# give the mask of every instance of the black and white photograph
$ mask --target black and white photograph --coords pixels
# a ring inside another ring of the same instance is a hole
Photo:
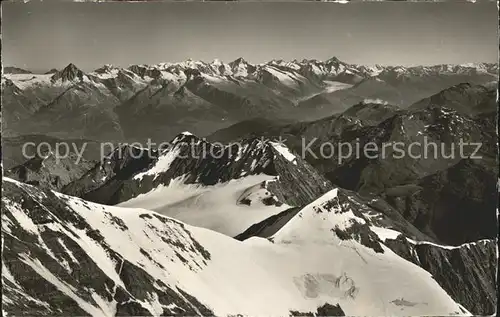
[[[2,1],[1,61],[2,251],[2,316],[206,316],[229,317],[348,316],[497,316],[499,162],[497,125],[499,61],[498,8],[496,1],[404,2],[235,1],[193,2],[176,1],[100,2],[46,1]]]

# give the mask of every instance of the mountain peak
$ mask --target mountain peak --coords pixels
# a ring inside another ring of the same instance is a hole
[[[211,64],[216,65],[221,65],[224,63],[219,59],[215,58],[211,63]]]
[[[106,64],[101,67],[95,70],[95,72],[99,73],[103,73],[110,72],[116,68],[112,65],[110,64]]]
[[[197,142],[202,140],[197,136],[188,131],[183,131],[185,132],[180,133],[175,137],[174,138],[171,143],[173,144],[184,143]]]
[[[334,56],[332,57],[325,62],[326,64],[337,63],[341,63],[341,61],[336,57]]]
[[[68,70],[69,72],[69,70],[73,71],[74,70],[78,70],[78,68],[75,64],[71,63],[70,63],[62,70],[65,71],[63,70]]]
[[[51,78],[52,82],[54,82],[60,80],[64,82],[70,81],[68,82],[77,81],[82,81],[85,73],[78,68],[72,63],[70,63],[61,71],[56,72]]]
[[[235,65],[240,64],[248,64],[248,62],[242,57],[240,57],[236,59],[229,64],[231,64]]]
[[[284,63],[284,60],[282,59],[273,59],[267,63],[270,64],[279,64],[277,65]]]

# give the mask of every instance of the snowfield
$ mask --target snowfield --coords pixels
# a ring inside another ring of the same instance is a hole
[[[77,244],[117,286],[128,287],[119,272],[120,268],[106,249],[113,250],[121,259],[141,268],[155,279],[171,288],[182,289],[212,310],[217,317],[238,314],[248,316],[288,316],[291,311],[309,312],[326,303],[339,304],[347,316],[423,316],[470,315],[459,307],[426,271],[399,257],[384,246],[383,253],[378,253],[354,240],[341,240],[330,230],[337,225],[347,228],[352,222],[348,221],[349,213],[344,213],[332,202],[338,191],[332,190],[302,210],[270,239],[252,238],[242,242],[212,230],[188,225],[145,209],[104,206],[61,194],[52,194],[66,206],[57,210],[41,209],[52,220],[43,224],[35,224],[31,218],[33,213],[22,208],[22,204],[7,197],[3,197],[2,234],[10,239],[21,231],[38,236],[37,247],[42,248],[49,257],[53,257],[52,251],[40,233],[49,231],[60,233]],[[19,259],[45,280],[70,297],[87,313],[94,316],[112,316],[116,310],[116,300],[110,301],[93,292],[93,302],[84,299],[79,292],[50,271],[33,253],[19,254]],[[42,203],[47,195],[30,186],[7,179],[4,184],[21,192],[25,198]],[[173,306],[160,303],[155,293],[151,293],[140,304],[154,316],[162,314]],[[78,225],[82,221],[103,237],[97,241]],[[3,272],[2,278],[17,281],[12,275]],[[94,286],[80,283],[79,288],[90,290]],[[214,205],[205,207],[210,210],[218,207]]]
[[[172,180],[168,186],[161,186],[145,194],[140,195],[117,205],[123,207],[136,207],[149,209],[184,222],[191,225],[205,228],[219,232],[229,236],[236,236],[252,225],[291,207],[283,203],[281,206],[265,205],[261,200],[271,195],[265,188],[261,188],[260,184],[273,178],[272,176],[262,175],[249,176],[212,186],[206,186],[183,184],[182,179]],[[244,198],[248,198],[248,205],[239,201]]]
[[[297,161],[296,156],[292,153],[290,151],[283,143],[275,142],[270,142],[270,143],[279,154],[281,155],[286,159],[296,165],[297,165]]]

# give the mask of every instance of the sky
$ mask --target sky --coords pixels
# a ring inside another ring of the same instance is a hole
[[[479,3],[425,3],[391,2],[341,4],[317,2],[301,3],[173,2],[119,3],[53,3],[43,2],[13,3],[3,2],[2,7],[2,57],[4,66],[15,66],[35,71],[46,71],[52,68],[62,68],[71,62],[87,72],[108,63],[124,67],[134,64],[153,64],[161,62],[176,62],[188,59],[210,61],[216,58],[228,62],[240,57],[254,63],[260,63],[275,59],[312,59],[325,60],[334,56],[346,62],[368,65],[431,65],[443,63],[498,62],[497,8],[495,2]]]

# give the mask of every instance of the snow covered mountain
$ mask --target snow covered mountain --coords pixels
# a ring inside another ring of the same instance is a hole
[[[241,242],[210,230],[194,227],[147,210],[104,206],[49,191],[44,191],[4,177],[3,186],[5,194],[2,198],[2,251],[3,311],[8,315],[16,315],[22,312],[39,316],[59,314],[105,316],[128,315],[208,315],[225,316],[237,314],[251,316],[295,315],[312,312],[328,315],[432,315],[436,316],[471,315],[464,307],[454,301],[424,269],[400,257],[383,244],[382,240],[368,228],[367,223],[339,202],[337,189],[330,191],[304,208],[269,239],[253,238]],[[356,232],[366,233],[356,238]],[[367,238],[372,246],[364,245]]]
[[[421,233],[380,198],[367,200],[352,192],[338,188],[335,203],[342,207],[341,213],[351,213],[347,218],[336,216],[345,220],[346,228],[336,224],[334,230],[335,234],[342,239],[348,239],[353,238],[368,247],[380,251],[378,240],[401,257],[423,268],[432,274],[434,279],[454,298],[467,307],[476,314],[483,315],[488,315],[495,311],[496,295],[495,285],[496,267],[498,260],[496,248],[496,240],[492,239],[480,240],[454,247],[435,243],[433,239]],[[238,240],[245,241],[257,236],[274,241],[274,236],[283,228],[287,228],[291,222],[296,223],[300,220],[311,224],[314,220],[301,214],[309,207],[302,209],[290,209],[269,218],[255,225],[236,237]],[[325,210],[315,206],[318,214],[323,215]],[[327,208],[332,201],[321,206]],[[468,285],[467,289],[462,288],[464,284]]]
[[[210,186],[253,175],[264,174],[274,176],[274,181],[265,182],[265,186],[284,203],[295,206],[307,203],[334,187],[306,162],[279,143],[269,140],[252,138],[238,143],[225,146],[213,144],[187,132],[180,134],[171,141],[165,149],[146,149],[126,147],[119,148],[83,176],[63,188],[61,192],[96,202],[110,204],[116,204],[179,181],[184,184],[195,184],[203,186]]]
[[[7,132],[12,135],[32,133],[55,136],[82,137],[133,141],[150,137],[163,140],[175,136],[179,131],[190,130],[199,135],[205,135],[245,119],[259,117],[290,120],[305,119],[312,120],[338,112],[366,98],[380,98],[397,105],[406,106],[456,84],[466,82],[480,84],[498,80],[498,64],[445,65],[410,67],[376,66],[370,67],[345,63],[335,58],[323,62],[315,60],[289,61],[275,60],[261,64],[252,64],[240,58],[228,64],[218,60],[207,62],[189,60],[176,63],[162,63],[155,65],[133,65],[125,69],[111,65],[105,65],[91,72],[85,73],[72,63],[55,73],[35,74],[20,72],[5,73],[2,78],[4,88],[4,110]],[[80,122],[67,119],[79,115]],[[58,123],[57,129],[50,128],[53,121]],[[100,129],[90,129],[94,124],[100,124]],[[48,108],[55,109],[54,113],[46,114]]]

